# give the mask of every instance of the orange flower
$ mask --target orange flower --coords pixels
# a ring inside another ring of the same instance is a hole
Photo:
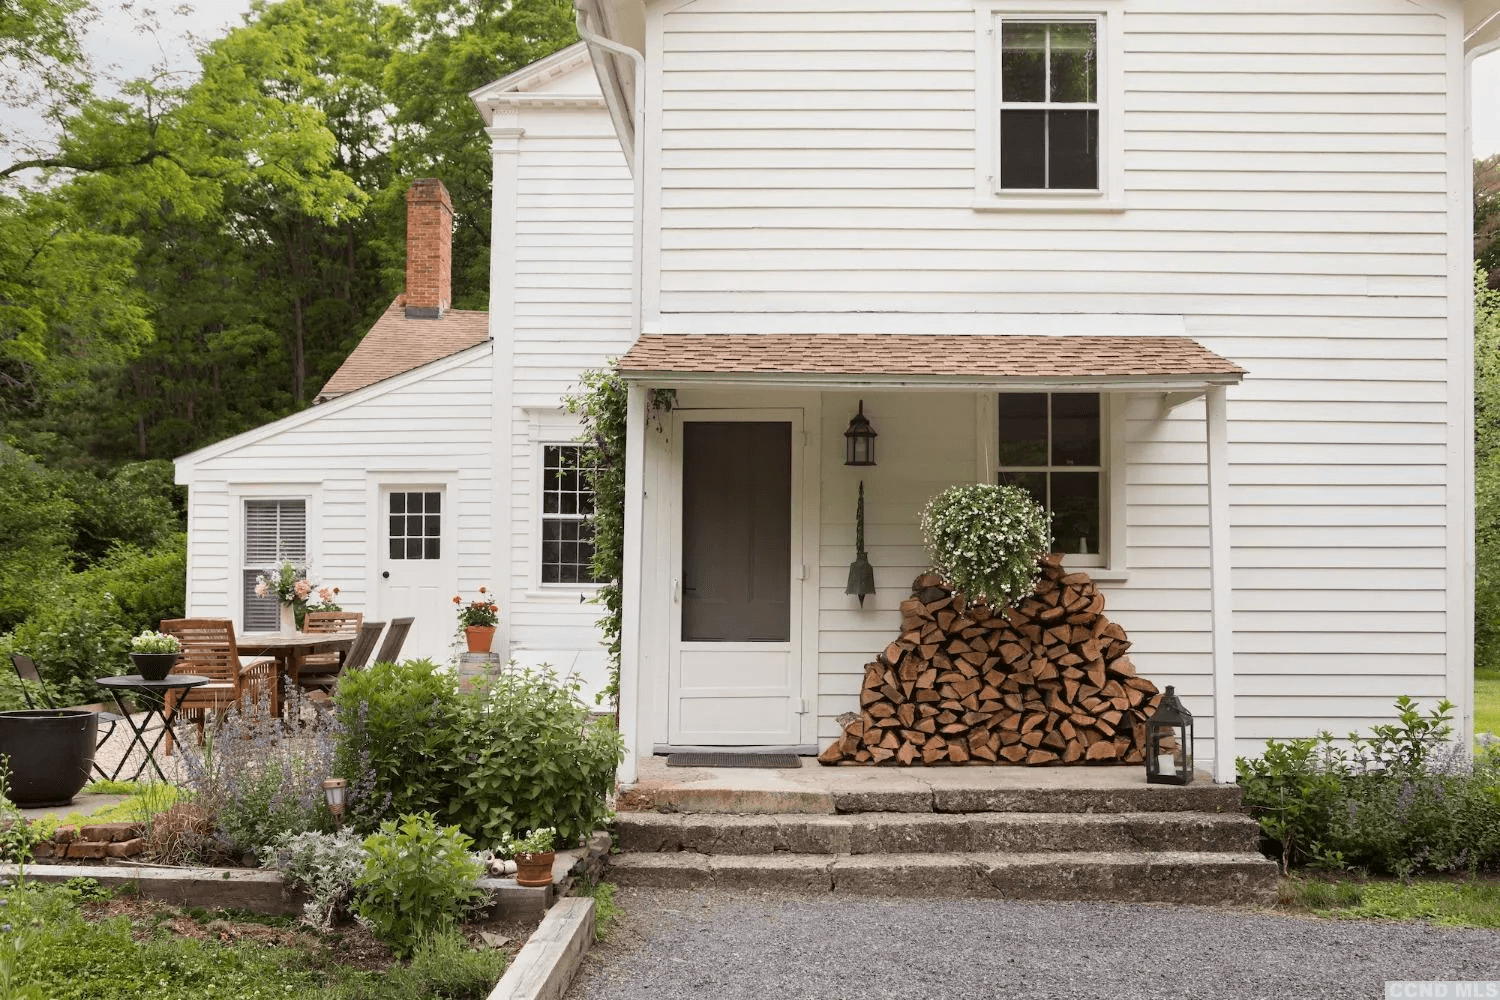
[[[478,588],[478,592],[482,594],[487,592],[486,591],[486,586],[482,586]]]
[[[499,607],[495,604],[490,604],[488,609],[492,612],[497,612]]]
[[[454,604],[461,604],[462,602],[461,596],[455,595],[456,596],[452,599]]]

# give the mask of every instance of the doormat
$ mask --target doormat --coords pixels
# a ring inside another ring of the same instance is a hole
[[[667,767],[705,767],[783,769],[800,769],[801,765],[798,756],[791,754],[757,753],[717,753],[700,752],[696,753],[672,753],[667,756]]]

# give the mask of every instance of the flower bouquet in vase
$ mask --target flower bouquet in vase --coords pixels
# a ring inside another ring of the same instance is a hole
[[[310,572],[300,569],[289,560],[284,560],[276,571],[258,576],[255,591],[257,597],[273,596],[278,600],[280,614],[279,631],[286,633],[297,632],[314,593],[318,595],[320,604],[311,606],[321,610],[341,610],[333,601],[340,588],[313,583]]]

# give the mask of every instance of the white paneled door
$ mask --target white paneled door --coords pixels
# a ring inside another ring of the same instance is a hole
[[[678,746],[787,746],[801,744],[802,695],[802,587],[806,573],[801,563],[801,446],[800,411],[704,411],[677,411],[673,436],[680,485],[674,527],[671,667],[669,686],[670,742]]]
[[[377,617],[388,622],[397,617],[414,617],[414,622],[401,653],[401,660],[427,656],[440,664],[451,656],[455,620],[452,601],[456,586],[452,548],[453,535],[448,492],[442,485],[387,484],[380,487],[380,546]]]

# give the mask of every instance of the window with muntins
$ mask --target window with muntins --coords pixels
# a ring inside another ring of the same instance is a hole
[[[280,623],[278,602],[274,596],[256,597],[255,590],[258,577],[275,573],[283,562],[290,561],[300,569],[307,565],[307,503],[305,499],[244,500],[244,550],[242,592],[243,631],[276,631]]]
[[[1099,26],[1096,20],[1044,20],[1004,17],[1000,19],[999,188],[1003,191],[1046,190],[1099,190],[1100,180]]]
[[[428,490],[390,491],[388,503],[388,555],[391,560],[437,560],[441,558],[442,513],[442,492]]]
[[[1104,564],[1105,541],[1103,534],[1106,523],[1102,399],[1099,393],[1017,393],[998,396],[998,483],[1025,487],[1052,515],[1054,550],[1079,558],[1071,560],[1078,565]]]
[[[541,509],[540,583],[545,584],[596,584],[591,565],[595,549],[592,528],[587,519],[594,511],[594,495],[581,466],[584,450],[581,445],[558,445],[543,446]]]

